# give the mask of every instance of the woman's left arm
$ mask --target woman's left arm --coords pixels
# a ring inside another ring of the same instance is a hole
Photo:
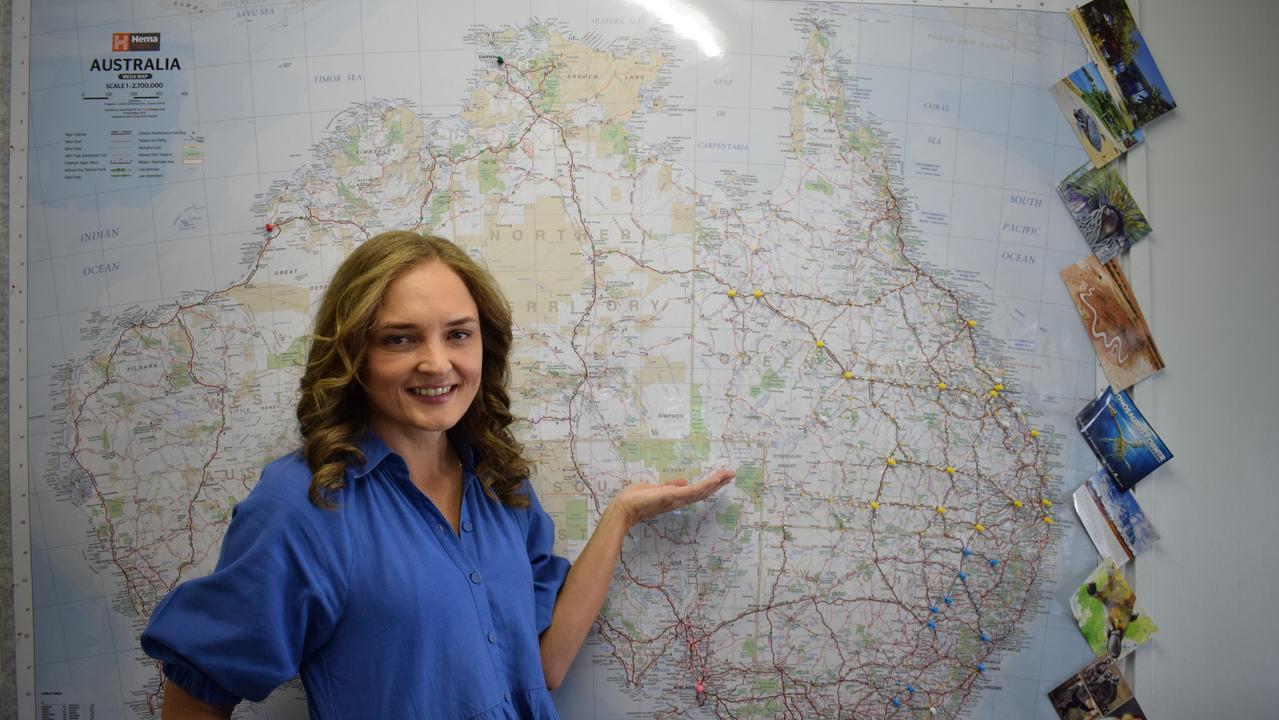
[[[559,686],[604,603],[618,563],[623,542],[630,527],[649,518],[707,498],[730,482],[736,473],[719,469],[697,483],[690,484],[680,478],[662,484],[636,483],[624,488],[606,508],[582,552],[572,565],[557,596],[550,624],[540,637],[541,658],[547,687],[553,690]]]

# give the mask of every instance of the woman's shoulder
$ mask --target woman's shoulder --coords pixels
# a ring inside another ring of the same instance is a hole
[[[295,450],[268,463],[263,469],[253,492],[295,502],[299,498],[306,501],[312,474],[300,450]]]
[[[262,512],[281,516],[277,519],[287,522],[302,522],[327,524],[337,520],[341,514],[317,507],[310,499],[312,473],[300,451],[294,451],[270,462],[262,469],[258,482],[237,508],[237,512]]]

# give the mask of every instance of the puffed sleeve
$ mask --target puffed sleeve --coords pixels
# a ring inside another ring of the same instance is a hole
[[[296,676],[303,659],[327,640],[339,619],[350,565],[341,558],[340,545],[316,513],[330,512],[261,491],[261,486],[236,507],[225,537],[217,567],[212,574],[180,584],[157,606],[141,639],[143,651],[162,662],[165,676],[196,698],[212,704],[229,705],[244,699],[260,701],[281,684]]]
[[[550,625],[555,602],[570,565],[565,558],[553,554],[555,534],[553,521],[540,504],[531,484],[526,481],[525,488],[530,501],[526,539],[526,544],[533,575],[536,631],[540,635]]]

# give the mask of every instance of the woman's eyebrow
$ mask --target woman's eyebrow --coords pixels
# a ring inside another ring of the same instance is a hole
[[[375,330],[393,330],[418,329],[419,324],[409,321],[391,321],[376,326]],[[470,316],[463,316],[449,321],[445,323],[445,327],[453,327],[478,324],[478,320]]]

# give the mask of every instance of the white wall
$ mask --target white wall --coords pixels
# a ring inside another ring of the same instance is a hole
[[[1279,273],[1279,97],[1279,5],[1270,0],[1140,0],[1138,21],[1179,107],[1147,128],[1147,149],[1129,165],[1130,178],[1146,181],[1144,207],[1155,231],[1142,254],[1134,247],[1133,282],[1168,368],[1137,386],[1136,401],[1176,456],[1138,487],[1138,496],[1163,538],[1136,562],[1136,593],[1162,631],[1135,654],[1135,693],[1150,717],[1158,720],[1279,717],[1279,567],[1273,546],[1279,545],[1279,483],[1274,468],[1279,462]]]

